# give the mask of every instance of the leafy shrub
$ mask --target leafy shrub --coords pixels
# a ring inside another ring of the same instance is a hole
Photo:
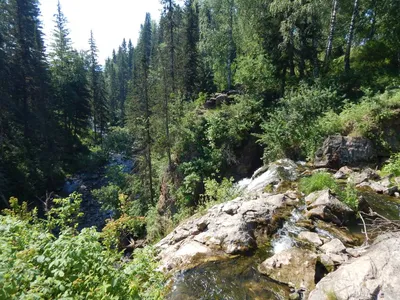
[[[147,238],[148,241],[153,243],[158,241],[161,239],[173,229],[174,225],[172,221],[169,216],[161,216],[158,212],[157,207],[151,207],[148,211],[146,215],[146,220],[147,220],[146,224]]]
[[[254,94],[261,94],[268,90],[272,90],[277,89],[277,83],[274,77],[274,67],[270,59],[264,53],[259,43],[253,42],[247,48],[246,55],[240,56],[237,59],[237,69],[235,75],[235,83],[238,84],[243,85],[247,92]]]
[[[80,207],[82,200],[81,195],[74,192],[69,197],[63,198],[53,199],[53,205],[47,214],[48,226],[51,229],[57,229],[64,230],[68,228],[72,228],[76,229],[78,225],[78,219],[84,215],[80,211]]]
[[[217,182],[217,180],[213,179],[207,179],[204,181],[205,189],[205,193],[200,196],[201,201],[198,209],[200,212],[205,211],[209,208],[217,204],[225,202],[232,200],[240,195],[240,190],[236,189],[233,183],[234,182],[233,178],[228,179],[224,177],[221,182]]]
[[[385,174],[392,174],[395,176],[400,176],[400,153],[395,153],[397,154],[393,154],[388,161],[384,166],[381,171]]]
[[[146,230],[146,219],[143,217],[133,217],[126,215],[122,215],[121,217],[115,220],[108,220],[106,225],[102,231],[102,235],[103,241],[106,246],[111,249],[123,249],[124,244],[129,243],[131,239],[135,239],[144,238]]]
[[[329,188],[333,191],[338,191],[338,185],[333,177],[330,173],[324,172],[318,172],[309,177],[305,177],[300,180],[300,184],[299,187],[300,191],[306,194],[307,195],[315,191],[317,191]]]
[[[48,221],[35,218],[26,211],[26,204],[18,206],[13,198],[12,209],[6,211],[6,216],[0,216],[0,299],[162,299],[165,283],[165,277],[156,270],[157,266],[154,250],[149,248],[134,252],[134,259],[130,262],[122,262],[120,254],[116,251],[111,251],[101,243],[102,234],[97,232],[94,228],[87,228],[78,233],[69,221],[69,216],[74,215],[66,212],[76,210],[70,208],[70,199],[63,201],[57,201],[59,205]],[[64,225],[57,236],[53,235],[47,222]],[[134,226],[128,222],[130,227],[136,228],[137,222]],[[58,215],[65,220],[57,220]]]
[[[328,112],[317,121],[317,127],[324,136],[334,134],[338,134],[354,136],[362,136],[367,137],[384,146],[387,146],[385,140],[387,137],[385,136],[384,127],[391,120],[397,118],[399,113],[396,109],[400,108],[400,92],[396,91],[391,91],[380,95],[364,97],[359,103],[347,103],[344,107],[341,113],[338,114],[332,111]]]
[[[134,142],[133,136],[127,128],[115,127],[111,127],[108,132],[105,136],[103,142],[103,148],[105,152],[112,153],[110,152],[119,153],[125,155],[129,155],[132,151],[132,146]]]
[[[259,142],[265,146],[264,156],[264,160],[268,162],[287,157],[297,159],[308,157],[309,158],[313,157],[314,151],[323,138],[323,136],[315,125],[317,119],[325,112],[337,106],[340,99],[333,90],[321,88],[319,86],[311,87],[303,84],[296,90],[290,91],[284,98],[280,100],[279,107],[274,109],[268,114],[265,122],[261,125],[263,132],[259,137]]]
[[[358,194],[356,189],[354,183],[352,183],[348,182],[344,190],[341,194],[341,200],[346,204],[352,209],[357,212],[359,203],[358,198]]]
[[[115,212],[117,212],[120,208],[120,192],[121,192],[119,187],[113,184],[109,184],[109,185],[101,187],[100,189],[96,189],[92,190],[92,194],[98,201],[101,205],[103,210],[107,210],[105,211],[111,210]]]

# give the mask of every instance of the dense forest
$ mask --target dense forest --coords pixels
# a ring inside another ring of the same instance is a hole
[[[25,296],[30,299],[65,297],[130,298],[140,297],[152,299],[162,297],[163,277],[155,272],[150,248],[145,248],[126,266],[114,267],[119,258],[123,235],[145,238],[149,245],[167,234],[183,219],[216,202],[231,199],[230,189],[237,180],[248,177],[263,164],[285,157],[297,160],[312,160],[317,149],[328,135],[335,134],[366,136],[372,139],[387,156],[399,150],[381,133],[383,121],[397,116],[400,105],[400,24],[398,20],[400,8],[399,0],[332,0],[186,0],[182,5],[173,0],[162,0],[163,10],[160,20],[154,20],[146,13],[138,41],[123,40],[103,64],[99,61],[94,32],[88,32],[88,51],[76,51],[69,36],[68,22],[59,3],[55,10],[53,35],[47,49],[44,45],[39,0],[0,0],[0,207],[7,208],[0,222],[1,239],[0,254],[6,263],[0,263],[0,299]],[[48,208],[49,193],[60,191],[65,179],[74,173],[99,169],[114,152],[134,160],[134,171],[128,174],[117,168],[107,169],[108,184],[92,192],[103,207],[114,212],[114,219],[108,223],[101,234],[89,228],[78,232],[74,221],[79,215],[80,196],[75,194],[65,199],[49,199],[53,204]],[[80,263],[86,261],[88,266],[81,270]],[[24,273],[24,268],[32,268],[32,273]],[[16,262],[9,259],[17,254]]]

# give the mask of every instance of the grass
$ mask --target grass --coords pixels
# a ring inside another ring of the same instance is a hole
[[[307,195],[313,192],[326,189],[328,188],[335,192],[339,190],[339,187],[335,180],[330,173],[324,172],[318,172],[309,177],[301,178],[299,187],[300,191]]]
[[[358,194],[354,184],[348,182],[344,189],[341,189],[339,185],[335,180],[331,174],[326,172],[320,172],[312,175],[312,176],[301,179],[299,188],[301,192],[305,193],[307,195],[313,192],[323,190],[328,188],[337,195],[340,200],[352,209],[356,211],[358,210]]]

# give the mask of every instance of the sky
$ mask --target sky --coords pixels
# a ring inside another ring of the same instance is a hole
[[[62,10],[68,21],[67,27],[70,31],[70,37],[74,45],[77,50],[88,50],[88,42],[90,35],[90,30],[93,30],[94,37],[99,51],[99,63],[104,64],[105,59],[111,55],[113,49],[117,49],[124,37],[128,41],[130,37],[135,46],[139,35],[140,25],[144,23],[146,12],[149,12],[153,20],[158,20],[161,12],[161,8],[160,0],[60,0]],[[47,46],[51,38],[51,34],[54,27],[54,15],[57,9],[57,0],[40,0],[41,17],[43,24],[43,31],[45,34],[45,39]]]

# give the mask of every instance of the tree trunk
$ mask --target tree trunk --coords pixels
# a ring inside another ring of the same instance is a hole
[[[305,21],[299,29],[300,43],[300,49],[299,54],[300,52],[299,71],[299,77],[302,78],[304,77],[305,73],[305,60],[306,46],[307,42],[306,41],[305,30],[307,26],[307,22]]]
[[[168,95],[166,77],[166,72],[164,67],[163,70],[163,78],[164,84],[163,82],[164,88],[164,100],[165,120],[165,125],[167,144],[167,151],[168,163],[168,167],[170,170],[172,165],[171,152],[170,134],[169,131],[169,114],[168,99]]]
[[[295,76],[294,56],[294,41],[293,32],[293,28],[291,28],[290,31],[289,43],[288,48],[289,64],[290,76]]]
[[[348,37],[347,45],[345,55],[345,72],[351,71],[350,70],[350,62],[351,48],[353,40],[355,27],[356,18],[358,13],[358,10],[359,0],[354,0],[354,6],[351,21],[349,30]]]
[[[318,32],[316,27],[317,27],[315,19],[315,15],[313,15],[312,18],[312,26],[313,30],[312,43],[312,49],[313,47],[312,53],[313,73],[313,74],[316,79],[319,75],[319,71],[318,52],[318,47],[317,32]]]
[[[228,33],[229,43],[228,47],[227,66],[227,86],[228,90],[231,89],[232,85],[232,68],[233,52],[234,48],[233,43],[233,10],[234,2],[233,0],[229,2],[229,20]]]
[[[368,37],[369,40],[372,40],[375,34],[376,28],[376,15],[377,17],[376,10],[377,9],[376,7],[377,1],[375,0],[373,0],[372,5],[372,19],[371,28]]]
[[[331,55],[333,44],[333,40],[336,29],[336,25],[337,15],[338,10],[339,0],[333,0],[333,6],[331,16],[329,33],[328,38],[327,45],[324,62],[325,68],[327,67]]]
[[[169,0],[169,14],[170,44],[170,64],[171,62],[170,71],[172,92],[175,93],[175,60],[174,35],[174,26],[173,21],[174,23],[173,16],[173,5],[172,0]]]
[[[152,181],[152,168],[151,149],[151,145],[150,124],[150,112],[148,94],[148,81],[147,83],[148,77],[147,70],[145,67],[144,80],[144,89],[145,107],[146,119],[145,123],[146,129],[146,141],[147,145],[146,150],[147,148],[146,158],[149,174],[148,172],[149,179],[148,177],[149,182],[150,196],[150,202],[153,206],[154,202],[153,179]]]

